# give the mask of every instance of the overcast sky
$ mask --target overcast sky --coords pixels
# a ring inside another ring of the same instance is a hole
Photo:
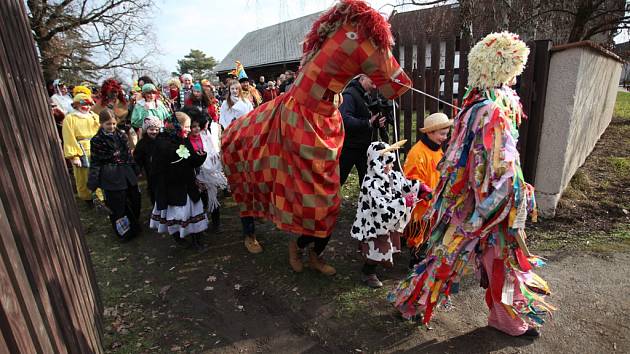
[[[158,11],[154,22],[158,46],[162,51],[162,55],[158,60],[164,69],[170,72],[176,70],[177,60],[189,53],[190,49],[198,49],[220,61],[224,58],[246,33],[265,27],[328,9],[336,1],[330,0],[158,0]],[[367,0],[373,7],[387,14],[391,13],[392,7],[386,4],[397,4],[400,0]]]
[[[177,61],[194,49],[200,49],[209,56],[213,56],[219,63],[246,33],[265,27],[328,9],[336,1],[332,0],[156,0],[157,6],[154,23],[158,46],[162,51],[161,55],[153,60],[168,72],[176,71]],[[385,14],[389,15],[393,8],[387,4],[400,4],[403,0],[367,0],[374,8]],[[399,12],[417,9],[418,7],[412,5],[396,8]],[[623,42],[629,40],[627,32],[615,38],[617,42]]]

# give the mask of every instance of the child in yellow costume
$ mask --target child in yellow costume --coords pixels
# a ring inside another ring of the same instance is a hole
[[[425,185],[429,187],[431,191],[435,189],[440,179],[440,174],[437,168],[439,162],[443,156],[442,145],[448,138],[448,134],[453,123],[444,113],[435,113],[428,116],[425,120],[423,128],[420,128],[420,132],[423,133],[419,141],[410,149],[403,168],[405,175],[408,179],[421,181]],[[416,249],[423,244],[422,219],[431,202],[431,198],[427,199],[421,199],[416,205],[413,211],[411,219],[405,230],[405,236],[407,239],[407,244],[412,250],[412,256],[410,262],[411,268],[423,258],[423,249]]]
[[[90,111],[93,104],[91,97],[84,93],[78,93],[73,99],[73,104],[75,111],[67,115],[64,119],[62,129],[64,157],[70,160],[73,166],[73,172],[75,179],[77,191],[80,199],[90,203],[92,202],[92,193],[87,187],[90,153],[90,140],[97,132],[100,126],[98,115]],[[98,199],[103,200],[102,192],[99,188],[96,192]]]

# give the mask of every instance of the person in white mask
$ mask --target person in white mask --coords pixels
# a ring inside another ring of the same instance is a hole
[[[239,82],[234,80],[229,83],[229,91],[220,108],[220,115],[219,122],[223,129],[227,128],[233,121],[253,110],[253,106],[252,103],[244,98],[241,86]]]

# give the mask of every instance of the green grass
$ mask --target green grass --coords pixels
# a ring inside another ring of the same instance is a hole
[[[544,251],[553,252],[561,250],[575,250],[586,251],[596,253],[605,253],[624,252],[630,250],[630,225],[626,224],[621,224],[611,232],[594,232],[584,235],[578,236],[571,232],[546,231],[540,230],[528,233],[530,236],[534,236],[536,240],[532,246],[538,251]]]
[[[615,104],[613,116],[619,118],[626,120],[630,120],[630,92],[618,92],[617,99]]]
[[[609,157],[608,159],[610,164],[612,165],[616,174],[620,177],[628,176],[629,173],[630,175],[630,157]]]

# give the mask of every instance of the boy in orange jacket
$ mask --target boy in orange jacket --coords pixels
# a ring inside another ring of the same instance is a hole
[[[440,175],[437,166],[443,156],[442,145],[448,138],[450,128],[453,124],[453,120],[449,120],[447,116],[443,113],[438,112],[430,115],[425,119],[423,128],[420,128],[422,135],[420,139],[410,150],[408,154],[403,168],[405,175],[408,179],[417,180],[431,188],[431,190],[435,189],[440,179]],[[421,247],[425,240],[423,232],[422,219],[431,202],[431,197],[427,200],[421,200],[416,204],[410,221],[405,230],[405,235],[408,247],[412,250],[412,255],[409,266],[412,267],[422,260],[424,251]]]

